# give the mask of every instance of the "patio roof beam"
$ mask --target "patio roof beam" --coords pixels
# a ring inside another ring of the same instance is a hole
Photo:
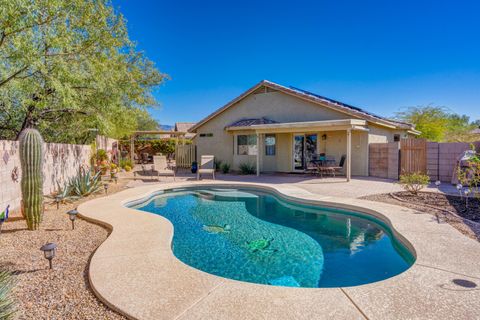
[[[366,120],[350,119],[344,119],[342,120],[312,121],[304,122],[278,123],[257,125],[232,127],[227,127],[226,130],[229,131],[255,130],[255,132],[264,133],[281,133],[304,132],[335,131],[346,130],[353,127],[356,130],[369,130],[365,127],[366,123]]]

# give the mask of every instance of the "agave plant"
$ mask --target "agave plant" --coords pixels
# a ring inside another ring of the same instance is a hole
[[[70,195],[81,197],[85,197],[102,191],[101,176],[101,172],[97,172],[96,174],[92,175],[90,170],[86,170],[83,168],[81,168],[78,173],[77,176],[71,179],[68,187],[72,189]]]
[[[73,195],[72,194],[72,186],[67,183],[66,183],[62,186],[58,180],[56,183],[57,184],[57,188],[55,192],[48,196],[47,197],[53,200],[49,203],[53,205],[56,204],[58,210],[59,204],[63,204],[70,203],[80,198],[79,196]]]
[[[12,276],[9,272],[0,269],[0,319],[6,319],[4,320],[14,319],[16,310],[13,296],[12,289],[14,284],[14,280]]]

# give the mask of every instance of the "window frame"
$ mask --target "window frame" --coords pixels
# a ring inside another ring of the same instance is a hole
[[[265,150],[265,156],[276,156],[276,134],[265,134],[264,138]],[[270,138],[268,137],[273,138],[273,145],[267,145],[267,138]],[[270,154],[269,152],[270,149]],[[272,151],[273,149],[273,153]]]
[[[240,134],[236,136],[236,149],[237,153],[236,154],[240,156],[256,156],[258,152],[257,137],[257,135],[253,134]],[[240,152],[240,148],[246,146],[246,151],[244,151]],[[240,139],[246,139],[245,143],[240,144]]]

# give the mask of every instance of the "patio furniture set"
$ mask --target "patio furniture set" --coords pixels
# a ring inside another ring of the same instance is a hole
[[[334,177],[343,169],[346,158],[345,154],[342,156],[338,165],[336,165],[335,157],[322,154],[313,157],[308,163],[306,172],[322,177],[326,174]],[[175,182],[176,168],[174,164],[168,162],[166,156],[153,156],[153,164],[150,171],[150,176],[153,176],[153,173],[156,172],[158,181],[160,180],[160,176],[173,176]],[[215,181],[215,163],[213,155],[202,155],[201,157],[200,166],[197,171],[197,180],[200,180],[202,174],[212,174],[212,177]],[[143,174],[147,171],[145,165],[142,165],[142,170]],[[133,173],[135,178],[138,171]]]
[[[346,159],[346,155],[342,155],[338,165],[336,163],[335,156],[330,156],[323,154],[318,155],[314,155],[310,161],[307,166],[307,170],[306,171],[321,177],[325,174],[335,177],[337,173],[340,173],[343,169]]]

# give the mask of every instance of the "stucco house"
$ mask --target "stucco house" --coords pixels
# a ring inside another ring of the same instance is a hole
[[[194,125],[189,131],[196,133],[197,161],[201,155],[213,154],[217,159],[230,164],[233,170],[238,170],[240,163],[250,163],[256,165],[258,175],[262,172],[303,172],[309,162],[315,155],[324,154],[339,161],[342,155],[346,155],[345,174],[348,180],[353,175],[368,176],[369,148],[370,143],[397,141],[401,138],[419,134],[412,125],[391,120],[368,112],[362,109],[314,94],[297,88],[284,86],[265,80],[259,83]]]

